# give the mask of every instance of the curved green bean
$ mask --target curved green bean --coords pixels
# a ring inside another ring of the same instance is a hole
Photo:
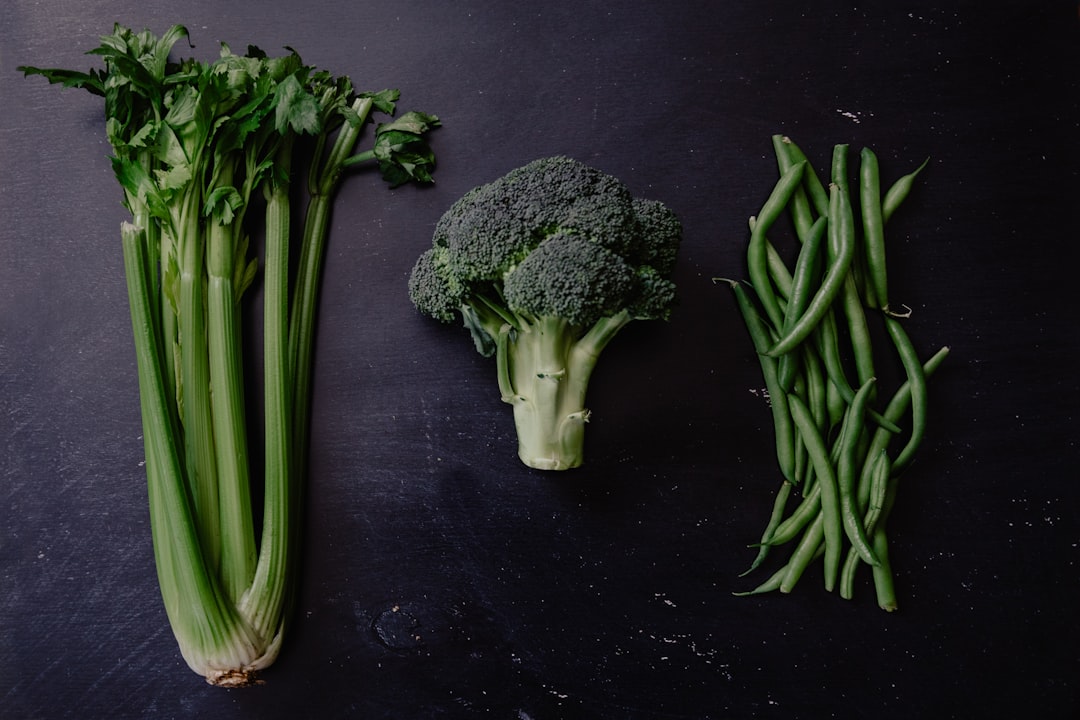
[[[791,393],[794,389],[799,377],[803,363],[802,348],[800,347],[794,349],[790,352],[775,358],[778,362],[778,376],[780,385],[783,390]]]
[[[829,196],[824,184],[820,180],[802,149],[788,137],[783,137],[782,141],[788,161],[791,165],[803,162],[807,164],[807,169],[804,173],[803,183],[809,200],[816,213],[820,216],[828,216]]]
[[[820,253],[826,233],[827,219],[823,217],[814,222],[798,254],[791,278],[791,287],[788,306],[783,325],[786,328],[793,324],[796,318],[804,313],[815,288],[814,284],[820,273]]]
[[[790,203],[790,210],[793,224],[799,239],[805,243],[811,232],[814,221],[813,213],[804,183],[801,183],[792,196]],[[779,135],[772,135],[772,141],[779,171],[781,175],[800,161],[794,160],[788,150],[789,141],[786,137]]]
[[[907,376],[907,383],[909,387],[911,410],[911,429],[907,443],[893,461],[893,473],[897,475],[903,472],[910,464],[925,434],[928,408],[928,391],[925,371],[914,347],[900,321],[890,315],[884,315],[885,323],[889,335],[893,341]]]
[[[822,552],[823,542],[825,535],[826,521],[824,515],[819,513],[810,524],[786,565],[779,589],[780,592],[786,594],[791,592],[811,562]],[[828,551],[828,541],[825,539],[824,544],[826,554]]]
[[[792,276],[783,259],[772,243],[766,237],[765,241],[766,251],[766,264],[768,276],[773,282],[781,309],[785,312],[785,304],[791,294]],[[751,232],[756,225],[757,217],[751,217],[749,221]]]
[[[769,395],[773,421],[777,458],[783,477],[792,483],[796,482],[794,428],[787,402],[787,393],[780,387],[777,371],[777,360],[764,354],[764,350],[771,344],[771,335],[765,322],[756,309],[741,283],[734,281],[728,281],[736,298],[737,304],[758,355],[759,362]]]
[[[785,544],[791,541],[819,514],[821,489],[820,484],[816,482],[812,489],[804,495],[803,499],[793,512],[778,525],[762,542],[770,546],[777,546]]]
[[[822,369],[821,361],[816,352],[810,345],[806,344],[798,349],[803,364],[801,374],[803,382],[798,386],[801,390],[800,398],[805,402],[815,422],[816,428],[823,438],[827,436],[829,425],[829,412],[827,402],[827,387],[826,377]]]
[[[886,502],[886,497],[891,468],[891,464],[887,453],[883,449],[875,458],[871,458],[873,470],[869,502],[863,520],[863,525],[867,533],[872,535]],[[860,561],[860,554],[853,546],[848,552],[841,570],[839,594],[845,599],[852,599],[855,573]]]
[[[837,468],[837,479],[841,518],[844,530],[853,549],[857,551],[863,560],[871,565],[877,565],[878,561],[872,550],[859,514],[856,479],[858,474],[856,453],[863,428],[866,406],[875,382],[875,378],[869,378],[856,393],[845,420]]]
[[[768,269],[768,242],[766,236],[770,228],[785,209],[789,200],[801,181],[806,164],[800,163],[791,167],[777,182],[754,222],[747,251],[747,260],[749,277],[768,318],[775,327],[781,327],[783,323],[783,313],[775,296],[771,291]]]
[[[826,218],[818,218],[812,227],[798,254],[792,276],[790,292],[785,310],[782,333],[787,332],[805,311],[815,289],[815,281],[820,275],[821,253],[826,227]],[[792,352],[780,356],[780,383],[785,389],[790,390],[796,374],[798,363]]]
[[[867,532],[872,532],[885,508],[889,483],[892,473],[892,464],[887,452],[882,450],[873,464],[873,468],[870,495],[864,522]]]
[[[762,535],[757,554],[748,569],[742,573],[740,577],[748,574],[755,570],[767,558],[771,545],[766,541],[774,530],[782,522],[793,485],[785,480],[781,485],[777,493],[768,523]]]
[[[864,505],[868,502],[874,458],[879,453],[886,450],[894,435],[879,428],[873,436],[867,450],[867,458],[860,476],[860,503]],[[898,422],[907,410],[911,400],[911,381],[905,381],[895,392],[883,412],[884,417],[894,422]],[[940,349],[922,365],[924,378],[928,379],[935,373],[951,350],[946,345]],[[898,477],[899,473],[894,469],[891,474]]]
[[[896,210],[909,193],[917,176],[928,164],[930,159],[928,157],[916,170],[898,179],[886,192],[882,202],[882,219],[886,224]]]
[[[826,379],[826,403],[828,411],[828,430],[831,435],[833,430],[841,424],[849,405],[849,401],[845,399],[837,385],[830,375]]]
[[[855,390],[851,385],[844,369],[839,350],[839,337],[835,322],[835,316],[831,313],[826,313],[821,322],[815,331],[817,335],[817,345],[829,380],[833,383],[845,402],[849,405],[854,398]],[[867,414],[878,425],[894,433],[900,433],[901,429],[895,422],[888,419],[872,408],[867,408]],[[864,336],[864,342],[869,342],[868,327]]]
[[[821,517],[823,521],[822,528],[825,546],[825,588],[830,591],[834,588],[837,576],[844,532],[842,524],[836,474],[828,450],[811,413],[804,403],[794,394],[788,397],[792,417],[805,443],[815,470],[821,490]]]
[[[831,246],[834,240],[838,243],[834,258],[828,267],[820,285],[807,306],[806,310],[777,343],[769,349],[768,354],[775,357],[789,352],[807,338],[832,306],[834,301],[844,286],[855,254],[855,245],[850,228],[839,227],[839,213],[841,198],[840,188],[834,184],[830,186],[830,213],[828,225],[828,234]]]
[[[743,597],[766,593],[780,589],[782,581],[788,571],[786,565],[777,571],[768,579],[752,590],[743,592],[737,592],[732,594],[737,597]]]

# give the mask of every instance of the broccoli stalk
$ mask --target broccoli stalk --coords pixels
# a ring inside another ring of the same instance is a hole
[[[591,414],[585,403],[590,378],[602,351],[621,329],[634,319],[667,319],[675,303],[675,287],[669,278],[681,239],[681,227],[673,212],[659,202],[634,198],[618,179],[567,157],[540,158],[466,194],[443,215],[436,227],[432,245],[417,261],[409,281],[410,297],[421,312],[448,323],[461,316],[481,355],[494,355],[501,398],[513,407],[520,459],[530,468],[562,471],[582,465],[585,428]]]
[[[632,319],[628,311],[623,311],[614,316],[602,318],[583,336],[576,340],[573,327],[564,318],[546,316],[516,332],[508,323],[500,329],[496,349],[497,371],[502,400],[513,407],[521,461],[536,469],[563,470],[580,466],[583,461],[584,428],[591,412],[584,405],[589,380],[602,350],[618,331]]]

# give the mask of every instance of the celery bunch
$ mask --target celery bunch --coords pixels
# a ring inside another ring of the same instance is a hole
[[[434,158],[424,136],[439,120],[416,111],[375,126],[367,149],[356,149],[373,113],[394,115],[398,91],[355,92],[349,80],[305,65],[295,52],[272,58],[253,46],[240,56],[224,45],[213,62],[169,59],[175,44],[189,33],[180,25],[159,36],[118,26],[90,53],[104,59],[104,69],[86,72],[22,67],[24,73],[103,96],[113,167],[131,217],[120,229],[137,362],[154,551],[163,603],[182,654],[191,668],[217,686],[247,685],[277,657],[296,589],[301,489],[309,422],[312,349],[317,294],[332,197],[346,169],[363,164],[377,165],[392,187],[409,181],[430,182]],[[264,469],[261,514],[253,508],[249,427],[259,427],[245,416],[241,298],[260,273],[251,238],[263,238]],[[307,208],[301,232],[292,237],[293,157],[305,135],[314,154],[306,183]],[[290,247],[296,239],[298,266],[290,271]]]

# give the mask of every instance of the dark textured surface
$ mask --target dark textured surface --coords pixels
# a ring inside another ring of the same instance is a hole
[[[0,6],[0,586],[0,718],[626,718],[1072,718],[1078,713],[1077,406],[1075,293],[1079,37],[1074,2],[900,3],[544,2],[255,2],[10,0]],[[372,88],[401,87],[403,106],[441,115],[435,188],[388,191],[364,176],[349,180],[336,205],[321,304],[303,595],[288,646],[259,689],[211,689],[183,666],[160,607],[151,552],[133,357],[117,229],[124,216],[109,165],[98,99],[19,77],[16,64],[88,68],[84,54],[115,21],[160,32],[177,21],[188,25],[199,52],[214,53],[217,42],[295,47],[306,60]],[[891,521],[901,611],[879,612],[864,576],[851,603],[825,593],[812,571],[791,596],[735,597],[778,481],[759,371],[728,292],[710,278],[742,274],[747,224],[775,179],[772,133],[788,133],[823,167],[834,142],[875,148],[886,177],[899,177],[930,155],[931,165],[893,225],[892,285],[915,311],[908,327],[924,355],[947,343],[954,352],[933,383],[931,430]],[[677,272],[683,304],[670,324],[630,326],[604,354],[591,390],[586,467],[557,477],[527,470],[517,462],[509,407],[499,402],[492,364],[474,353],[464,332],[415,315],[404,283],[438,216],[463,192],[537,156],[570,154],[623,178],[635,193],[665,201],[682,217],[687,237]]]

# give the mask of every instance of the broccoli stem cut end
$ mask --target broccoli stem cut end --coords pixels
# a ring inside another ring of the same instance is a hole
[[[566,413],[559,417],[559,412],[544,412],[531,403],[517,403],[514,407],[514,415],[518,438],[518,456],[525,465],[538,470],[553,471],[569,470],[583,465],[584,429],[590,413],[587,409]]]

